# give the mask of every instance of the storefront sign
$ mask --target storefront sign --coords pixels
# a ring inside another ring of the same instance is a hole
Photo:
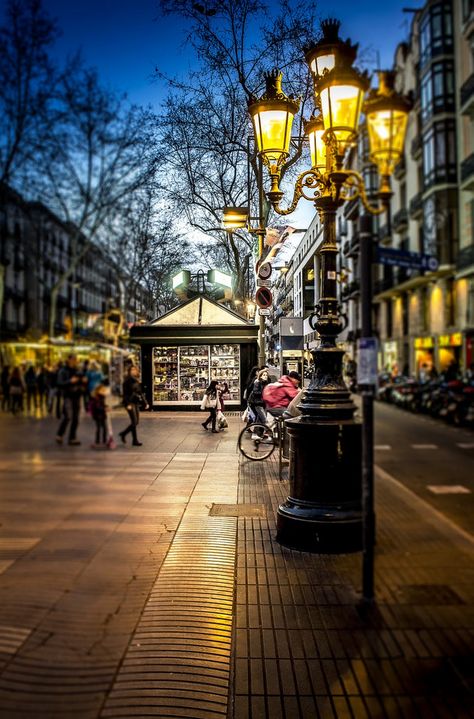
[[[418,337],[414,339],[414,345],[415,349],[430,349],[434,348],[434,341],[433,337]]]
[[[440,335],[438,339],[438,343],[440,347],[445,347],[462,346],[462,333],[454,333],[449,335]]]

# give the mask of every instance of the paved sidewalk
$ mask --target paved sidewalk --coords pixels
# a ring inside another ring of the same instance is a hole
[[[198,413],[144,414],[139,433],[143,448],[120,447],[114,452],[93,452],[85,442],[78,449],[53,445],[55,421],[0,417],[0,714],[2,718],[106,717],[279,718],[328,718],[468,717],[474,715],[474,543],[384,472],[377,474],[377,605],[365,612],[360,603],[360,555],[318,556],[288,550],[275,543],[275,509],[286,496],[287,483],[278,481],[275,461],[240,463],[234,447],[240,420],[231,417],[229,430],[216,436],[202,431]],[[80,438],[93,437],[89,420],[81,425]],[[113,423],[118,429],[126,420],[118,413]]]

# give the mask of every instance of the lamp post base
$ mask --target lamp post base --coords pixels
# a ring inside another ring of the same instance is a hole
[[[361,424],[353,420],[333,421],[317,420],[308,416],[303,416],[286,422],[290,439],[290,494],[285,503],[279,507],[277,515],[277,541],[287,547],[315,553],[346,553],[360,551],[362,547],[363,533],[361,458]]]

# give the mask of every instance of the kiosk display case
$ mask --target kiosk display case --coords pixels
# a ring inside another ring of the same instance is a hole
[[[226,344],[224,345],[215,345],[211,346],[211,372],[210,376],[212,380],[216,379],[227,383],[229,390],[223,399],[235,402],[240,402],[240,356],[239,345],[235,344]]]
[[[153,350],[153,402],[168,401],[178,401],[178,351],[177,347],[155,347]]]
[[[179,348],[179,400],[187,402],[191,401],[195,402],[197,401],[201,402],[205,391],[209,383],[209,346],[203,345],[185,346]]]

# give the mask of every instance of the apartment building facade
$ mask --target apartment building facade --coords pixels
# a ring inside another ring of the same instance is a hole
[[[59,276],[69,267],[71,259],[71,241],[74,231],[41,203],[25,201],[20,194],[4,185],[1,189],[0,218],[0,329],[2,341],[23,340],[36,341],[49,334],[51,303],[51,292]],[[103,321],[98,321],[119,309],[127,323],[143,319],[153,319],[157,310],[153,298],[145,289],[137,286],[124,305],[123,289],[112,264],[98,247],[92,245],[68,280],[60,287],[57,298],[54,334],[69,339],[107,339]]]

